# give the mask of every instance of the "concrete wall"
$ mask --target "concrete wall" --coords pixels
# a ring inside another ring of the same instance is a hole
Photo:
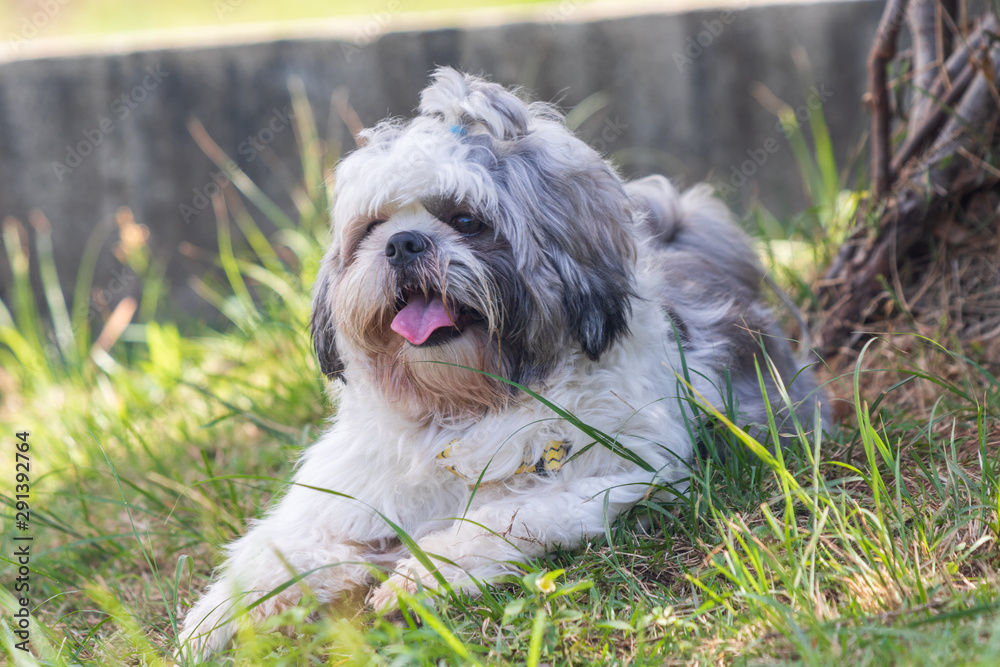
[[[658,170],[689,184],[705,178],[730,185],[729,201],[741,211],[756,197],[780,216],[793,213],[805,206],[800,181],[789,147],[773,115],[753,95],[757,81],[794,107],[821,103],[842,158],[861,132],[865,58],[884,2],[877,0],[760,6],[581,20],[571,1],[535,20],[509,25],[392,31],[396,0],[389,0],[385,9],[340,40],[318,36],[227,45],[147,49],[120,53],[22,59],[0,63],[0,213],[26,220],[31,209],[40,209],[52,222],[60,277],[71,288],[84,244],[95,225],[110,223],[118,206],[128,206],[151,231],[150,247],[168,259],[175,306],[189,312],[205,312],[204,303],[186,287],[186,275],[204,272],[205,266],[176,252],[182,240],[211,250],[216,240],[215,218],[198,195],[211,181],[212,164],[196,146],[185,124],[197,117],[212,136],[278,204],[294,214],[286,188],[246,139],[270,139],[267,148],[299,175],[293,132],[286,118],[289,77],[300,77],[324,132],[333,89],[343,86],[366,125],[390,114],[409,114],[432,67],[445,64],[490,74],[496,81],[525,84],[542,99],[557,100],[568,110],[595,92],[606,93],[609,104],[582,124],[581,133],[615,157],[629,177]],[[109,285],[116,266],[108,245],[103,252],[95,286]],[[336,122],[331,131],[348,146],[347,130]],[[8,268],[0,264],[0,287],[10,284]],[[139,285],[125,285],[114,294],[121,297]],[[810,72],[802,71],[802,53],[808,57]],[[736,176],[741,167],[753,177]]]

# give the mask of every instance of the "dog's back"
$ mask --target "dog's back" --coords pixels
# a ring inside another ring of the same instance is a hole
[[[639,233],[641,265],[659,284],[660,305],[675,324],[690,372],[689,381],[700,393],[724,413],[730,400],[736,403],[742,424],[766,425],[768,409],[763,397],[755,363],[760,367],[768,397],[780,428],[790,415],[789,406],[782,402],[774,373],[781,379],[802,428],[812,430],[817,405],[824,403],[811,369],[802,367],[814,361],[806,349],[797,358],[765,302],[762,288],[768,281],[748,236],[736,225],[728,208],[703,184],[681,194],[663,176],[652,176],[627,184],[626,190],[636,211],[644,215]],[[751,427],[752,434],[764,438],[764,428]],[[789,433],[791,424],[787,422],[781,432]],[[775,372],[770,371],[764,352]]]

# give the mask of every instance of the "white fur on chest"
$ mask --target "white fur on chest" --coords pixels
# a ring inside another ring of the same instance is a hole
[[[636,467],[601,444],[541,402],[522,392],[505,410],[459,426],[413,421],[394,409],[370,385],[350,379],[342,389],[334,425],[304,456],[294,481],[349,495],[363,502],[334,520],[366,533],[388,531],[373,509],[404,525],[455,516],[465,505],[474,486],[507,484],[513,489],[530,482],[557,484],[576,479],[614,475]],[[678,383],[674,369],[680,366],[673,328],[653,298],[642,298],[656,287],[643,279],[633,309],[631,332],[595,363],[580,353],[571,354],[535,391],[593,428],[607,434],[660,472],[658,478],[672,482],[683,476],[692,449],[676,398]],[[566,442],[571,460],[558,471],[544,476],[516,471],[525,461],[539,460],[548,442]],[[364,521],[356,510],[372,518]],[[449,449],[447,459],[438,456]]]

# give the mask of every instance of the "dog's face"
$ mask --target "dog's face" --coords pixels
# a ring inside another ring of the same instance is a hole
[[[581,352],[595,360],[628,329],[635,252],[630,207],[619,177],[598,154],[566,129],[562,116],[545,104],[528,105],[501,86],[442,68],[421,95],[420,115],[408,122],[386,121],[363,133],[364,146],[345,158],[337,168],[333,214],[334,238],[314,290],[313,338],[322,369],[329,376],[357,369],[366,374],[386,396],[413,414],[451,419],[502,409],[512,392],[507,384],[461,366],[476,369],[522,383],[543,380],[564,357]]]

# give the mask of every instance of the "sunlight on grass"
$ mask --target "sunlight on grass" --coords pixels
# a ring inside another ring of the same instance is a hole
[[[125,0],[75,0],[57,3],[53,0],[52,17],[41,19],[32,19],[41,8],[33,3],[5,3],[0,12],[4,24],[14,27],[15,34],[21,34],[20,26],[26,19],[36,27],[39,36],[56,37],[91,35],[201,26],[218,27],[235,24],[345,17],[359,18],[370,17],[374,20],[404,12],[423,12],[427,11],[460,12],[475,8],[508,7],[535,5],[558,5],[557,0],[489,0],[473,4],[459,0],[293,0],[277,3],[260,0],[185,0],[138,3]],[[573,0],[574,7],[589,0]]]

